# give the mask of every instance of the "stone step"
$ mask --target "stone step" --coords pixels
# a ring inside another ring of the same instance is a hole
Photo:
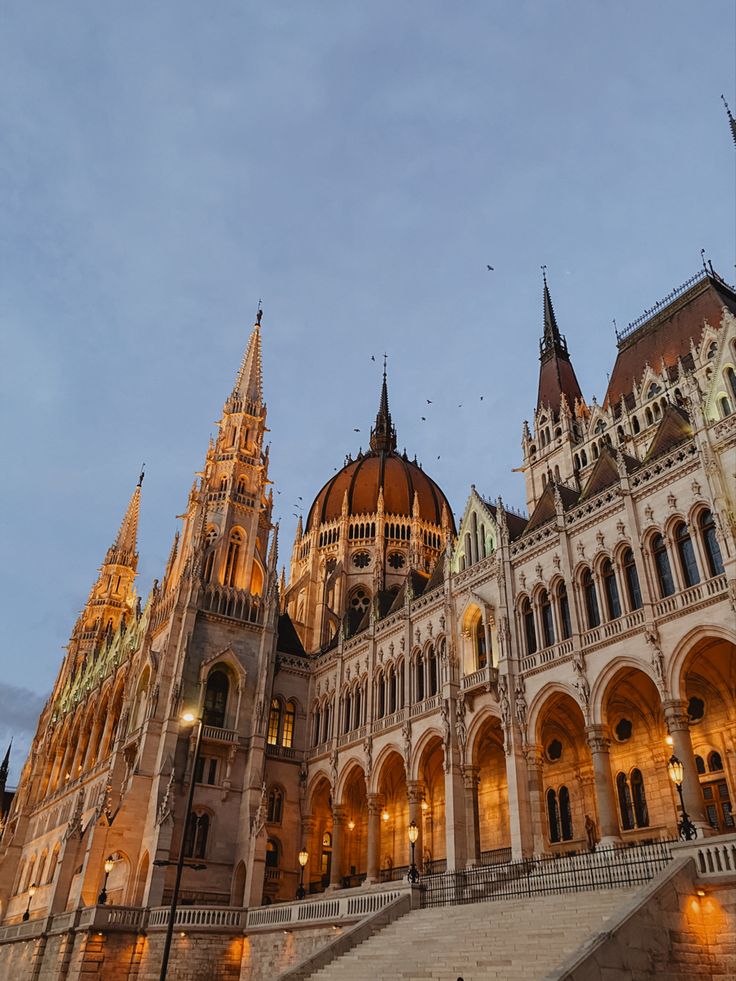
[[[499,901],[417,910],[390,924],[326,967],[310,976],[317,981],[452,981],[461,976],[466,981],[537,981],[566,958],[608,919],[612,913],[632,895],[634,890],[606,891]]]

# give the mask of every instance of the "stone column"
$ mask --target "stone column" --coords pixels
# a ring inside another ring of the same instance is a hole
[[[413,820],[416,824],[419,832],[415,848],[415,860],[417,867],[421,866],[423,853],[423,825],[421,803],[424,798],[424,787],[420,781],[409,781],[407,784],[407,796],[409,807],[409,816],[408,814],[409,825]],[[410,852],[410,845],[408,841],[408,830],[407,832],[407,847]]]
[[[342,875],[342,862],[343,842],[346,819],[346,809],[344,805],[335,805],[333,808],[333,832],[332,849],[331,870],[329,888],[336,889],[340,887]]]
[[[713,832],[707,817],[694,757],[686,702],[682,700],[670,700],[663,704],[664,715],[668,731],[673,740],[672,751],[682,762],[684,771],[682,787],[684,804],[690,818],[701,836],[710,836]],[[677,800],[677,810],[679,815],[679,794]]]
[[[459,766],[453,759],[449,769],[445,774],[445,830],[447,865],[448,871],[459,870],[465,867],[466,861],[465,799],[462,776]],[[452,755],[456,756],[457,750],[453,749]]]
[[[480,863],[480,836],[478,790],[480,779],[480,767],[466,765],[463,769],[463,777],[465,793],[465,814],[467,838],[467,857],[466,866],[471,867]]]
[[[380,826],[382,809],[381,804],[381,794],[369,794],[367,797],[368,819],[367,864],[367,874],[366,883],[379,882],[380,850]]]
[[[547,837],[545,833],[543,777],[543,771],[544,759],[541,746],[536,744],[527,748],[526,755],[526,764],[528,779],[528,786],[529,806],[531,817],[531,830],[534,855],[542,855],[547,849]],[[514,853],[514,858],[523,857]]]
[[[610,764],[610,740],[606,727],[599,725],[588,725],[585,730],[591,754],[598,812],[599,840],[602,846],[620,843],[620,835],[615,796]]]

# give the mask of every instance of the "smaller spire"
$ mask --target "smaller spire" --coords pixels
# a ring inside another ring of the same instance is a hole
[[[0,764],[0,793],[4,790],[6,784],[9,771],[9,764],[10,756],[13,740],[11,736],[11,739],[2,762]],[[0,812],[1,814],[2,802],[0,799]]]
[[[125,560],[128,555],[133,556],[136,552],[142,476],[142,474],[134,490],[114,544],[108,553],[107,561],[116,561],[110,556],[111,552],[118,553],[124,564],[130,564]]]
[[[544,354],[557,348],[561,348],[566,351],[566,343],[560,332],[557,324],[553,306],[546,276],[546,265],[542,265],[543,277],[543,313],[544,331],[541,343],[541,353]]]
[[[252,403],[258,404],[262,403],[262,369],[261,346],[261,321],[263,313],[259,302],[259,307],[244,356],[235,383],[233,394]]]
[[[736,146],[736,120],[733,115],[728,104],[725,99],[724,95],[722,93],[721,98],[724,104],[729,122],[731,133],[733,141]]]
[[[387,387],[387,355],[384,354],[383,378],[378,412],[376,418],[375,427],[371,429],[370,440],[371,451],[383,453],[395,451],[396,447],[396,430],[392,423],[389,406]]]

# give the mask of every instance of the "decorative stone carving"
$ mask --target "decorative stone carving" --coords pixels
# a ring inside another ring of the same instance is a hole
[[[456,699],[455,714],[455,727],[458,745],[461,766],[465,766],[465,756],[467,740],[467,728],[465,720],[465,703],[463,694],[461,692]]]
[[[411,757],[412,745],[412,740],[411,723],[408,719],[403,725],[401,730],[402,736],[402,748],[407,782],[410,778]]]
[[[572,656],[572,666],[575,673],[575,680],[573,684],[577,691],[579,700],[583,708],[586,724],[589,722],[589,718],[590,696],[591,690],[587,675],[585,664],[584,657],[581,651],[575,650]]]
[[[650,654],[650,659],[655,675],[657,686],[663,698],[668,696],[664,655],[661,649],[658,631],[654,625],[646,625],[644,632],[645,640],[649,648]]]
[[[444,756],[443,763],[444,771],[448,773],[450,766],[450,730],[448,700],[444,698],[440,712],[440,717],[442,732]]]
[[[175,771],[172,767],[165,793],[159,804],[156,821],[157,826],[162,825],[167,819],[172,818],[173,803],[175,792],[174,784],[175,778]]]

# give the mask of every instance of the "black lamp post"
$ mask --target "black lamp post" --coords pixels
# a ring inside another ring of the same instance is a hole
[[[415,848],[419,833],[419,828],[413,819],[408,827],[408,834],[411,847],[411,862],[407,877],[409,883],[416,884],[420,882],[420,877],[418,869],[415,863]]]
[[[298,860],[300,867],[300,879],[296,894],[296,900],[303,900],[306,894],[304,886],[304,870],[309,858],[306,848],[302,848],[298,855]]]
[[[28,893],[28,902],[27,907],[22,917],[22,919],[24,922],[29,920],[30,916],[30,908],[32,899],[35,894],[36,890],[36,884],[34,883],[29,886]]]
[[[684,767],[682,761],[673,754],[668,763],[668,770],[670,778],[675,785],[679,794],[681,813],[681,819],[678,825],[680,837],[684,840],[690,841],[697,837],[697,830],[690,819],[685,808],[682,785],[684,777]]]
[[[178,897],[184,865],[187,832],[192,806],[197,767],[201,743],[203,723],[201,718],[197,718],[192,712],[186,712],[181,716],[181,721],[186,724],[196,724],[197,728],[194,753],[191,770],[189,790],[180,845],[178,860],[176,864],[176,873],[166,936],[162,959],[160,975],[160,981],[166,981],[167,971],[174,926]]]
[[[104,905],[107,900],[107,884],[109,875],[114,866],[114,860],[112,855],[109,855],[104,864],[104,868],[105,876],[102,889],[98,897],[98,903]]]

